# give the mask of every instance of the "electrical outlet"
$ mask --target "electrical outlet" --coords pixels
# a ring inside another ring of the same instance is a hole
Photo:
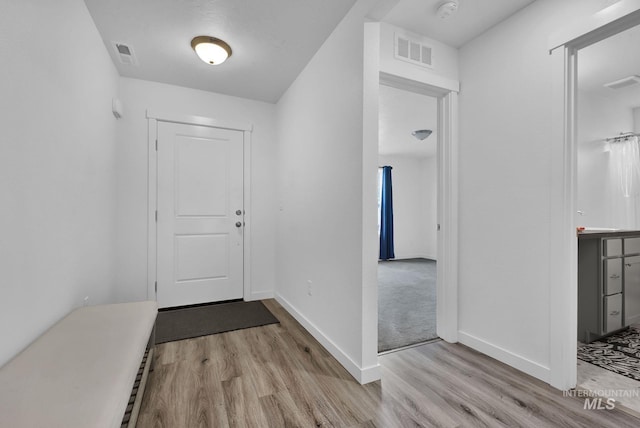
[[[89,296],[85,296],[83,300],[83,306],[87,306],[89,301]]]
[[[312,281],[310,280],[307,281],[307,286],[308,290],[307,291],[309,296],[312,296]]]

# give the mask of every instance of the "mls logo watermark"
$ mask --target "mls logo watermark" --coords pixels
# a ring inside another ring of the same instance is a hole
[[[599,397],[595,398],[585,398],[584,405],[584,409],[591,410],[611,410],[615,408],[615,399],[611,398],[605,398],[607,399]]]
[[[624,390],[605,389],[592,391],[582,390],[571,390],[562,392],[564,397],[584,398],[584,404],[583,408],[586,410],[613,410],[616,405],[616,399],[625,398],[640,398],[640,390]]]

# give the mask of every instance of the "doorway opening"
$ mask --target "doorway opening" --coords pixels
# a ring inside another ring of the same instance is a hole
[[[438,339],[436,320],[437,304],[437,220],[438,168],[437,146],[438,136],[438,98],[402,88],[381,84],[379,90],[378,191],[378,232],[380,248],[378,266],[378,352],[383,353],[397,350]]]
[[[376,222],[376,176],[378,163],[379,90],[382,85],[430,96],[437,99],[437,161],[437,236],[437,301],[436,305],[437,335],[447,342],[454,343],[458,341],[458,267],[457,263],[458,243],[458,104],[459,81],[427,73],[422,77],[410,73],[400,64],[392,70],[382,68],[380,23],[368,22],[365,26],[363,141],[363,209],[362,213],[363,241],[363,286],[362,290],[363,332],[363,372],[360,382],[379,379],[378,348],[378,283],[377,272],[378,256]]]
[[[578,244],[577,290],[578,314],[577,387],[616,402],[635,412],[640,412],[640,297],[640,95],[640,58],[631,54],[640,43],[640,26],[636,26],[582,48],[576,51],[576,132],[575,141],[577,165],[575,225],[578,229]]]

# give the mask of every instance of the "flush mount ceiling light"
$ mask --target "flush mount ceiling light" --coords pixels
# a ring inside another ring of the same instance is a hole
[[[436,14],[440,19],[445,20],[449,19],[453,15],[458,11],[458,5],[457,1],[446,1],[438,7]]]
[[[412,131],[412,136],[420,140],[423,140],[430,136],[432,134],[432,130],[424,129],[420,130],[417,130],[413,132]]]
[[[232,53],[231,47],[225,41],[209,36],[198,36],[192,39],[191,44],[192,47],[198,56],[205,62],[212,65],[218,65],[223,63]]]

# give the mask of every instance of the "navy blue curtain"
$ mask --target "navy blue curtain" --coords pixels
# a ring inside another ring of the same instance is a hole
[[[391,166],[383,166],[382,171],[381,196],[380,237],[380,244],[379,259],[384,260],[395,258],[394,250],[393,227],[393,214],[392,191]]]

